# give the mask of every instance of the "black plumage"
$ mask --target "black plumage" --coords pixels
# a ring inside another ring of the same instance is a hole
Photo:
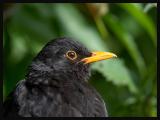
[[[106,107],[101,97],[93,87],[89,85],[88,80],[90,75],[89,64],[84,64],[80,59],[91,56],[91,52],[86,49],[83,45],[78,42],[74,41],[69,38],[59,38],[51,41],[45,46],[33,60],[31,64],[28,68],[28,72],[26,75],[25,79],[20,81],[17,85],[13,92],[8,96],[4,103],[3,108],[3,116],[6,117],[20,116],[27,117],[108,117]],[[68,53],[69,57],[65,56],[68,51],[75,51],[75,53],[73,52]]]

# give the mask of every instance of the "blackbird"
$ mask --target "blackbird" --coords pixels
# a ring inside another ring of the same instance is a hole
[[[22,80],[17,84],[15,88],[8,96],[3,105],[3,116],[6,117],[107,117],[108,115],[105,104],[103,100],[99,94],[93,87],[88,84],[88,80],[90,75],[89,63],[111,58],[116,56],[115,54],[108,52],[91,52],[87,49],[80,43],[70,38],[62,37],[64,38],[58,38],[53,40],[46,44],[36,57],[33,60],[31,64],[28,68],[28,71],[26,75],[24,80]]]

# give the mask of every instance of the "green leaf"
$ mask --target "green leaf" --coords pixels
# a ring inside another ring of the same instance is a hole
[[[146,13],[154,7],[157,7],[157,3],[149,3],[145,6],[144,11]]]
[[[127,49],[135,63],[136,64],[140,74],[141,74],[142,77],[143,75],[143,74],[146,68],[144,61],[141,55],[135,42],[133,38],[122,26],[118,21],[119,20],[115,19],[113,15],[109,14],[107,14],[104,19],[106,24],[108,25],[109,29],[111,29],[111,30],[118,39],[124,46]]]
[[[116,60],[111,59],[113,60],[102,61],[98,63],[98,62],[92,65],[92,68],[99,71],[107,78],[106,80],[113,82],[115,85],[120,86],[128,86],[129,90],[134,93],[138,92],[137,91],[137,89],[133,82],[133,81],[130,75],[129,71],[125,66],[123,60],[119,59],[114,59]]]
[[[60,4],[55,7],[54,5],[54,9],[56,9],[57,13],[56,12],[58,20],[59,19],[61,26],[64,31],[64,34],[70,37],[76,38],[77,39],[84,44],[91,50],[103,50],[107,51],[108,49],[106,45],[102,40],[95,28],[86,23],[85,19],[83,17],[76,8],[69,4],[65,5]],[[119,85],[123,85],[128,86],[130,91],[135,93],[137,90],[130,75],[128,71],[129,71],[123,63],[121,59],[116,59],[114,62],[113,60],[101,62],[94,64],[93,69],[100,71],[106,78],[106,80],[112,81],[114,84]],[[68,22],[66,24],[66,21],[70,21]]]
[[[42,16],[40,12],[40,11],[36,10],[38,9],[31,9],[32,7],[34,4],[29,6],[28,4],[24,4],[23,7],[21,6],[16,5],[15,7],[17,7],[17,12],[14,13],[12,17],[12,19],[10,23],[11,26],[9,27],[13,29],[13,31],[17,32],[17,34],[22,35],[25,37],[27,36],[29,39],[33,40],[42,41],[51,39],[55,36],[55,32],[53,32],[53,29],[52,29],[50,24],[48,24],[48,20],[46,20],[45,16]],[[30,12],[30,8],[32,11],[33,12]],[[33,17],[36,15],[37,15],[37,17]]]
[[[149,34],[154,45],[156,46],[157,39],[156,30],[155,26],[152,21],[147,15],[147,14],[144,13],[143,10],[139,9],[134,5],[130,3],[123,3],[119,4],[116,5],[118,5],[125,10],[131,15],[136,19],[134,20],[138,20],[137,21],[148,33]]]
[[[56,4],[58,5],[54,6],[55,11],[57,11],[56,15],[60,23],[64,34],[63,35],[75,38],[75,39],[79,40],[83,43],[89,47],[89,49],[101,50],[105,50],[107,46],[103,43],[99,35],[97,35],[97,31],[91,26],[89,26],[77,10],[76,8],[71,5],[67,4],[68,5],[60,4]],[[98,44],[95,44],[96,43]]]

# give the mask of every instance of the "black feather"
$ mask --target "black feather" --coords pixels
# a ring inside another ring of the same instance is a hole
[[[100,96],[93,87],[90,86],[87,81],[90,75],[89,65],[85,65],[79,61],[85,57],[91,56],[91,53],[83,45],[78,42],[74,41],[69,38],[59,38],[49,42],[39,53],[33,60],[31,64],[28,68],[28,73],[26,74],[26,78],[18,83],[15,89],[8,97],[4,103],[4,111],[3,113],[4,117],[10,116],[35,117],[104,117],[108,116],[107,113],[104,102]],[[65,53],[70,50],[74,50],[77,54],[78,58],[73,61],[70,60],[65,57]]]

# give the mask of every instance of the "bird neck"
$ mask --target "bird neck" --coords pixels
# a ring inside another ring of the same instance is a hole
[[[80,84],[84,82],[88,82],[87,81],[89,77],[89,71],[87,71],[83,69],[78,69],[65,72],[66,71],[60,71],[62,72],[57,71],[43,63],[39,61],[35,61],[37,62],[33,62],[29,67],[28,74],[26,76],[26,82],[30,84],[36,85],[40,84],[42,85],[55,86],[57,87],[64,84],[65,85],[69,85],[69,84],[71,85],[75,83],[76,82]]]

